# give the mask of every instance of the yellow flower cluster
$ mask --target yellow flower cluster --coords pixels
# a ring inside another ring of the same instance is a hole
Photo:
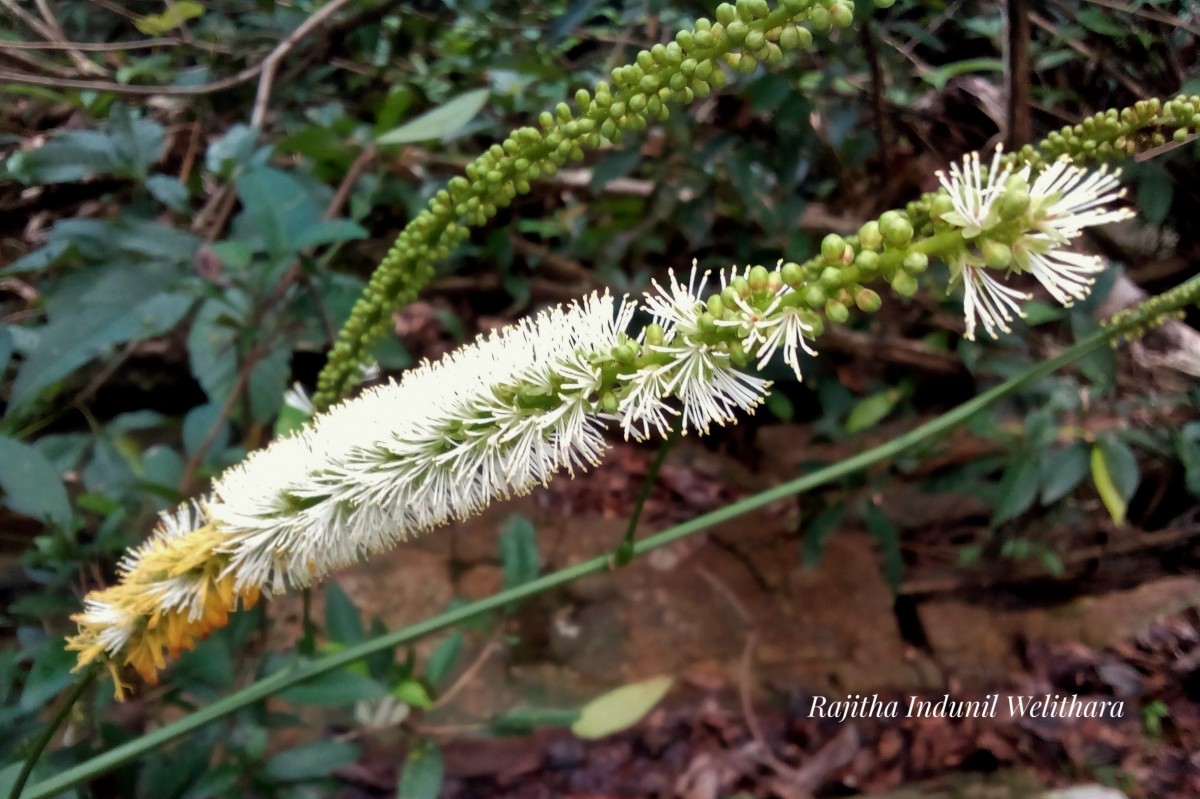
[[[79,652],[77,669],[95,661],[102,662],[113,676],[117,699],[125,699],[125,688],[119,676],[122,667],[132,667],[149,685],[157,683],[157,673],[184,650],[194,649],[197,641],[227,624],[229,614],[239,608],[247,608],[258,602],[259,588],[249,587],[239,592],[235,587],[235,576],[227,570],[228,556],[220,552],[228,537],[208,524],[189,531],[162,530],[122,563],[120,583],[86,595],[84,611],[71,617],[79,626],[78,634],[68,639],[67,648]]]

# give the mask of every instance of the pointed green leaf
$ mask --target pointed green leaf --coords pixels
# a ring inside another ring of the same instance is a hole
[[[335,580],[331,580],[326,583],[325,604],[325,616],[326,630],[330,639],[341,644],[350,645],[362,642],[365,638],[365,630],[359,610]]]
[[[1093,448],[1091,458],[1091,466],[1093,481],[1102,500],[1114,522],[1119,526],[1124,523],[1128,507],[1128,503],[1135,493],[1140,477],[1136,458],[1126,445],[1114,439],[1106,439],[1098,442]]]
[[[444,778],[444,765],[441,751],[435,742],[425,737],[417,740],[407,754],[398,782],[396,794],[397,799],[437,799],[441,791]]]
[[[850,412],[845,423],[845,431],[850,434],[856,433],[874,426],[891,412],[901,397],[903,393],[900,389],[894,388],[874,394],[859,401]]]
[[[335,740],[319,740],[282,751],[272,757],[264,764],[263,771],[264,776],[281,781],[295,781],[312,779],[325,776],[341,768],[357,761],[360,749],[352,743]]]
[[[425,669],[425,677],[433,687],[437,687],[453,668],[459,656],[463,641],[463,634],[455,630],[438,643],[426,662]]]
[[[65,526],[71,520],[71,507],[60,474],[40,452],[29,445],[0,435],[0,487],[3,491],[5,504],[16,512],[36,518],[50,524]]]
[[[641,720],[662,700],[674,683],[674,676],[663,675],[648,680],[620,687],[601,696],[585,705],[578,719],[570,728],[577,737],[587,739],[596,739],[627,729]]]
[[[513,515],[507,519],[502,528],[499,539],[499,553],[504,575],[504,588],[511,588],[529,582],[537,577],[540,569],[540,559],[535,530],[531,522],[523,516]]]
[[[445,139],[472,120],[484,106],[489,96],[489,89],[481,88],[464,93],[403,125],[379,136],[376,141],[380,145],[400,144],[437,139]]]

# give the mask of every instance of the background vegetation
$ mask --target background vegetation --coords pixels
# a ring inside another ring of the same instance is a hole
[[[311,388],[332,339],[398,229],[478,152],[713,8],[680,2],[303,2],[224,0],[200,3],[0,0],[0,464],[0,728],[0,787],[13,777],[46,708],[70,685],[73,657],[60,644],[83,591],[107,582],[120,552],[146,535],[157,511],[203,490],[209,478],[296,421],[283,399],[293,381]],[[455,251],[419,300],[395,316],[396,334],[372,353],[385,375],[444,352],[477,331],[600,286],[634,292],[667,269],[809,257],[827,232],[845,232],[933,186],[933,172],[970,149],[1034,138],[1095,111],[1153,96],[1200,92],[1200,21],[1185,3],[1082,0],[1007,4],[1029,31],[1006,63],[1006,29],[997,3],[902,1],[884,12],[860,3],[858,29],[840,31],[782,67],[754,72],[627,142],[542,180]],[[1067,586],[1087,573],[1084,551],[1117,529],[1133,529],[1154,570],[1195,570],[1196,499],[1200,494],[1200,390],[1186,378],[1146,387],[1145,363],[1103,352],[971,423],[984,454],[944,466],[922,451],[806,500],[800,511],[807,564],[847,519],[863,520],[894,588],[915,556],[874,498],[900,480],[958,489],[991,509],[948,543],[962,567],[986,576],[1015,571]],[[1120,274],[1152,293],[1193,273],[1200,246],[1196,144],[1124,167],[1140,219],[1091,243],[1116,263],[1091,300],[1067,311],[1037,303],[1028,322],[1036,333],[976,344],[961,339],[956,300],[926,293],[824,337],[801,385],[781,366],[766,423],[802,424],[820,441],[853,442],[884,423],[932,416],[1089,333]],[[407,728],[450,687],[465,636],[521,629],[502,615],[444,637],[426,659],[402,650],[304,686],[104,777],[95,795],[162,797],[329,795],[334,772],[360,759],[358,736],[296,738],[312,707],[343,709],[340,724],[392,723]],[[318,648],[352,645],[378,629],[330,582],[318,630],[307,629],[296,652],[267,651],[264,609],[247,612],[175,667],[166,683],[118,709],[104,690],[89,697],[44,768],[48,775]],[[536,530],[518,516],[499,531],[497,556],[507,586],[530,580],[540,571]],[[436,796],[442,766],[433,738],[410,736],[400,795]],[[493,732],[520,732],[577,718],[534,710],[487,719]],[[708,446],[754,464],[754,424],[715,437]]]

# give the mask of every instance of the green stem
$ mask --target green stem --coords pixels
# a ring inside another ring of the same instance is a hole
[[[99,667],[93,663],[80,677],[62,705],[45,727],[33,746],[32,750],[26,759],[8,795],[8,799],[18,799],[40,757],[69,715],[73,707],[95,681],[100,671]]]
[[[612,556],[605,554],[455,609],[435,617],[311,661],[301,661],[186,716],[34,785],[24,799],[46,799],[169,743],[208,724],[302,682],[370,656],[400,646],[535,595],[610,568]],[[1194,276],[1175,289],[1151,299],[1052,358],[1037,363],[1027,371],[988,390],[948,412],[881,445],[649,537],[633,544],[633,555],[643,554],[783,499],[832,482],[897,455],[922,442],[948,432],[988,406],[1119,338],[1195,301],[1200,295],[1200,275]]]
[[[630,562],[634,555],[635,533],[645,504],[657,479],[658,474],[668,453],[678,438],[682,428],[678,422],[673,425],[660,447],[643,481],[639,495],[622,542],[617,548],[613,560],[614,566],[623,566]]]
[[[315,650],[316,626],[313,621],[312,617],[311,588],[305,587],[302,591],[302,634],[297,644],[297,650],[301,655],[310,656]]]

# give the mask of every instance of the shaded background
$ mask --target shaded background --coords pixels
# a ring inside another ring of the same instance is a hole
[[[843,796],[922,783],[932,791],[973,778],[1027,796],[1048,785],[1103,783],[1140,797],[1200,794],[1200,626],[1197,551],[1200,450],[1195,332],[1179,325],[1040,382],[951,436],[826,490],[778,505],[485,621],[288,694],[97,781],[93,796],[391,796],[429,796]],[[83,592],[108,583],[121,550],[145,536],[157,510],[203,491],[212,476],[273,435],[290,384],[312,386],[331,338],[398,229],[479,151],[712,9],[681,3],[342,2],[335,10],[305,2],[112,3],[102,0],[0,2],[0,379],[0,624],[0,758],[9,763],[70,677],[61,641]],[[643,134],[540,181],[455,253],[374,354],[386,376],[541,307],[599,288],[638,292],[667,270],[808,258],[827,232],[845,233],[937,184],[933,173],[969,150],[1032,139],[1101,109],[1200,89],[1200,20],[1186,2],[899,3],[884,12],[860,3],[858,29],[839,31],[780,68],[744,77]],[[800,385],[781,363],[767,368],[777,390],[756,418],[671,452],[641,522],[650,532],[889,439],[1087,334],[1109,312],[1194,274],[1198,249],[1196,144],[1124,168],[1138,220],[1101,231],[1085,245],[1114,262],[1089,301],[1065,312],[1042,295],[1017,333],[998,342],[964,342],[959,301],[943,294],[947,271],[935,267],[926,291],[824,335]],[[654,451],[618,442],[604,466],[346,571],[313,599],[320,648],[343,646],[616,546]],[[287,663],[303,630],[298,596],[247,612],[128,704],[114,707],[102,690],[68,729],[50,769],[80,760]],[[1069,692],[1127,701],[1123,720],[1036,723],[1028,719],[828,722],[807,717],[813,695],[941,696]],[[585,744],[560,728],[577,707],[613,687],[666,672],[679,677],[665,703],[632,732]],[[324,20],[280,53],[289,33],[325,12]],[[1117,488],[1105,503],[1092,483],[1101,469]]]

